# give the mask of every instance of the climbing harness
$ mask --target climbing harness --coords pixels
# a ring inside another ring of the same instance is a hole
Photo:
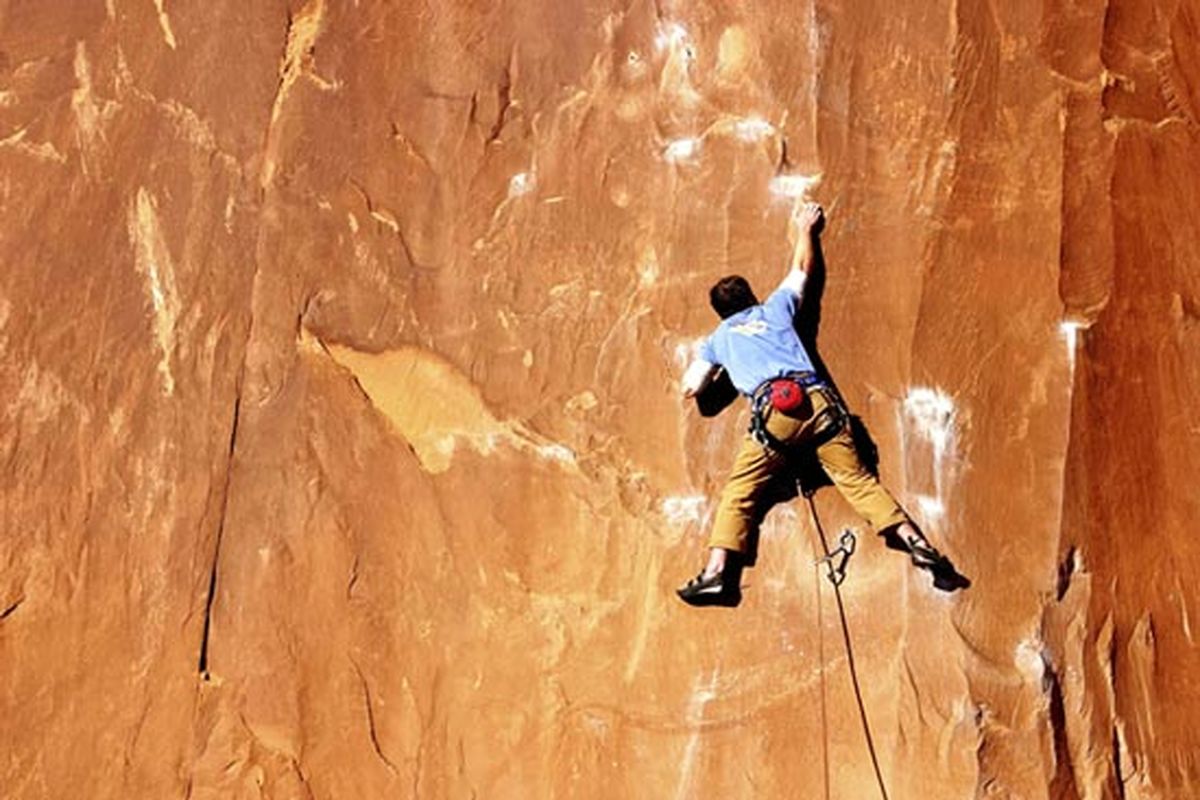
[[[824,556],[813,563],[816,568],[823,563],[827,566],[827,576],[833,587],[839,614],[850,674],[868,749],[882,799],[889,800],[877,755],[860,687],[844,605],[840,589],[845,576],[849,560],[855,549],[855,539],[851,530],[844,531],[839,540],[839,548],[831,551],[815,505],[814,497],[815,491],[800,485],[800,489],[807,501],[814,526],[819,538]],[[822,657],[822,670],[824,662]]]
[[[812,423],[812,435],[804,444],[815,449],[837,435],[848,422],[849,416],[839,395],[814,372],[791,372],[777,378],[765,381],[757,387],[751,397],[751,416],[749,428],[750,435],[765,448],[785,455],[788,446],[767,430],[766,422],[769,415],[769,409],[787,413],[800,407],[810,392],[821,392],[828,402]]]

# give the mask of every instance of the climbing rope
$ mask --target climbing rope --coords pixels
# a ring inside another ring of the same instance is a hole
[[[849,530],[842,533],[837,550],[831,551],[815,505],[813,493],[801,487],[809,506],[814,525],[819,537],[824,556],[815,563],[818,568],[823,562],[827,568],[827,576],[833,587],[838,608],[849,669],[867,745],[882,799],[889,800],[877,755],[860,687],[845,610],[840,590],[850,555],[854,552],[854,536]]]

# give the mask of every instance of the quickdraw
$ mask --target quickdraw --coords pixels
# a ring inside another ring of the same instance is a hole
[[[845,580],[849,561],[856,549],[857,540],[853,531],[845,528],[838,539],[838,547],[832,551],[828,551],[824,556],[814,561],[814,565],[826,564],[827,569],[827,577],[835,587],[840,586]]]

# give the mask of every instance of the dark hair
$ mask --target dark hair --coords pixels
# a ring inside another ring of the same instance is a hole
[[[720,318],[725,319],[759,303],[748,281],[740,275],[731,275],[721,279],[710,288],[710,303]]]

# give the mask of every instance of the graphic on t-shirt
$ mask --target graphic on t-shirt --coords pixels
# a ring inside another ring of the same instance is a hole
[[[766,332],[768,328],[767,321],[759,319],[735,325],[729,327],[730,331],[736,333],[749,336],[755,336],[760,335]]]

